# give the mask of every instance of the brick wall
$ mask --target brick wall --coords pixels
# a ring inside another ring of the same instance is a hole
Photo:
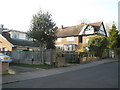
[[[10,43],[0,35],[0,47],[1,51],[2,51],[4,47],[6,51],[9,51],[7,50],[12,51],[12,48]]]

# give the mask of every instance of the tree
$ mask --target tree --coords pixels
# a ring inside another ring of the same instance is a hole
[[[54,45],[54,41],[55,41],[57,37],[56,36],[56,30],[55,25],[56,25],[54,21],[52,20],[51,16],[52,15],[47,12],[43,12],[41,9],[37,14],[34,15],[31,23],[30,29],[27,34],[29,35],[27,36],[34,39],[34,41],[35,41],[39,44],[40,48],[42,51],[42,61],[44,64],[43,55],[43,50],[48,47],[50,48],[48,49],[52,48],[48,45],[51,45],[53,49]]]
[[[114,23],[112,26],[112,30],[111,28],[109,32],[109,37],[108,38],[109,42],[108,47],[112,50],[113,50],[118,47],[119,43],[119,39],[118,32],[116,29],[116,27]]]
[[[90,23],[90,21],[86,19],[85,20],[84,18],[80,20],[81,24],[85,24]]]
[[[102,57],[102,54],[105,48],[106,50],[108,42],[108,41],[106,37],[92,37],[88,42],[87,47],[88,47],[90,52],[92,52],[96,53],[97,56]]]

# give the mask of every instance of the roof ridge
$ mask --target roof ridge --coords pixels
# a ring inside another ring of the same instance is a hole
[[[100,24],[104,22],[102,21],[99,22],[89,23],[90,25],[94,24],[98,24],[99,23]]]

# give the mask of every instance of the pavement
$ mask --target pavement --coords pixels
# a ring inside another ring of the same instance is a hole
[[[31,79],[42,77],[45,77],[51,75],[59,74],[71,71],[75,71],[75,70],[87,68],[92,67],[103,64],[115,62],[118,62],[118,59],[102,59],[98,61],[95,61],[88,63],[83,64],[71,65],[67,67],[63,67],[47,70],[40,70],[42,69],[38,70],[29,72],[25,72],[12,75],[6,75],[2,76],[2,84],[6,84],[11,83],[18,82]]]

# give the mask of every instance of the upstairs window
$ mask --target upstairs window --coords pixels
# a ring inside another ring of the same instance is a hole
[[[10,37],[16,39],[28,40],[29,39],[25,36],[27,36],[26,33],[16,32],[12,31],[11,33],[10,31]]]
[[[92,26],[88,26],[86,30],[85,29],[85,34],[94,34],[94,28]]]
[[[67,39],[66,37],[67,41],[74,41],[74,37],[67,37]]]
[[[18,39],[19,39],[19,34],[15,32],[11,32],[11,38]]]
[[[103,25],[102,26],[101,24],[100,29],[98,33],[103,34],[101,35],[105,35],[105,33]]]

